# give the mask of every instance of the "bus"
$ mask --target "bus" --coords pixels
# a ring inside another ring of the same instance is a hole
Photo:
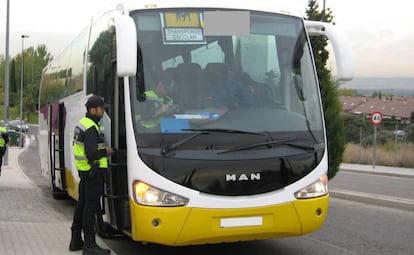
[[[318,82],[309,36],[327,36],[335,54],[336,69],[335,80],[351,80],[353,73],[350,47],[344,34],[331,24],[305,20],[277,8],[277,2],[268,5],[265,1],[238,1],[237,5],[230,1],[150,1],[144,0],[120,5],[94,20],[43,69],[39,97],[39,151],[42,173],[50,182],[51,192],[56,199],[67,197],[78,199],[78,172],[75,166],[72,145],[75,126],[86,112],[84,104],[92,94],[104,97],[106,112],[100,123],[104,130],[107,145],[117,149],[116,155],[111,156],[96,222],[97,233],[103,236],[125,235],[138,242],[177,246],[253,240],[304,235],[322,227],[328,212],[329,196],[327,180],[328,158],[325,125]],[[146,92],[154,90],[154,83],[164,77],[172,103],[167,114],[157,118],[151,126],[144,125],[143,116],[156,106]]]

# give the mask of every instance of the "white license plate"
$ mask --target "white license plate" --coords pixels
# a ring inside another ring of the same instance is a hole
[[[261,216],[253,216],[251,217],[244,217],[228,218],[224,218],[220,219],[220,227],[223,228],[241,227],[254,226],[259,226],[263,225],[263,217]]]

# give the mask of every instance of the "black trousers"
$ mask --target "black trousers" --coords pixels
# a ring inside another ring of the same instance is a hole
[[[3,158],[7,148],[5,145],[4,147],[0,147],[0,170],[1,172],[1,168],[3,163]]]
[[[103,190],[103,186],[105,170],[98,170],[93,178],[91,177],[88,170],[87,172],[79,171],[80,180],[79,187],[79,198],[75,208],[72,226],[72,230],[83,230],[84,235],[95,235],[95,231],[94,227],[95,221],[95,216],[99,207],[100,200]]]

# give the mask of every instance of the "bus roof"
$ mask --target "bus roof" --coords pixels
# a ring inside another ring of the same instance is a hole
[[[107,10],[105,13],[109,12],[119,12],[126,14],[134,10],[148,9],[169,8],[191,7],[198,8],[226,8],[238,10],[250,10],[270,12],[279,13],[298,17],[302,17],[297,11],[292,8],[291,0],[269,1],[271,0],[243,0],[235,2],[236,1],[210,0],[174,0],[176,1],[168,0],[121,0],[119,4],[112,9]],[[57,59],[63,54],[65,49],[76,39],[78,35],[70,41],[46,66],[43,71],[44,72],[50,68],[55,59]],[[96,16],[91,12],[91,21],[92,23],[104,13],[94,13],[99,16]],[[87,24],[85,24],[85,30],[89,29]],[[302,8],[305,10],[306,6]]]
[[[142,0],[138,1],[134,0],[125,0],[120,3],[117,8],[127,12],[132,10],[157,8],[192,7],[217,8],[228,8],[242,10],[250,10],[263,11],[287,14],[300,17],[300,15],[297,11],[292,9],[291,0],[283,1],[255,0],[230,1],[216,0],[178,0],[174,1],[168,0]],[[305,10],[306,6],[303,6],[303,10]]]

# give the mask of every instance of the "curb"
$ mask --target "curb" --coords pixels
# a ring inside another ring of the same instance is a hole
[[[375,205],[392,208],[405,210],[409,211],[414,212],[414,200],[398,198],[365,193],[361,192],[357,192],[345,190],[336,189],[332,189],[328,191],[332,197],[342,199],[365,203]]]

